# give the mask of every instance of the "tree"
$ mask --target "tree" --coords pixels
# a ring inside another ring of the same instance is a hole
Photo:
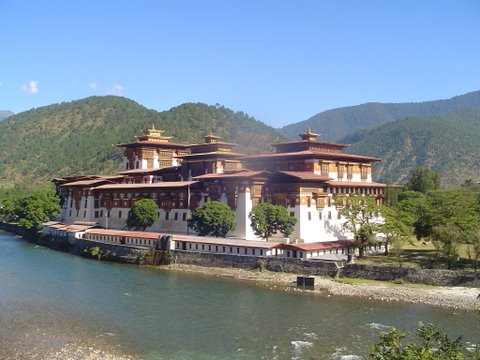
[[[404,342],[410,334],[407,332],[393,328],[387,333],[380,335],[381,341],[373,346],[373,353],[368,357],[373,360],[455,360],[478,359],[480,355],[480,348],[476,349],[475,353],[471,353],[467,354],[462,351],[466,346],[462,342],[460,337],[454,340],[450,339],[444,332],[431,324],[427,325],[420,323],[417,332],[417,340],[406,343]]]
[[[228,232],[236,228],[235,215],[234,211],[232,211],[228,205],[217,201],[210,201],[205,203],[202,207],[196,209],[192,214],[191,218],[188,219],[188,226],[195,231],[201,236],[212,235],[216,237],[226,237]]]
[[[408,183],[406,185],[407,190],[412,190],[424,193],[427,193],[428,191],[435,190],[439,189],[440,185],[440,175],[428,168],[421,167],[414,169]]]
[[[394,249],[400,264],[401,258],[401,248],[409,239],[413,234],[409,216],[406,212],[396,207],[385,206],[381,207],[381,212],[385,222],[379,226],[385,237],[385,255],[388,255],[390,244],[395,244]]]
[[[131,229],[139,230],[144,231],[148,227],[152,226],[158,219],[158,208],[154,200],[150,199],[142,199],[134,202],[129,214],[127,221],[127,227]]]
[[[444,225],[438,225],[433,227],[431,237],[433,243],[438,252],[439,250],[445,258],[447,262],[447,268],[451,269],[452,265],[455,262],[458,255],[458,245],[461,240],[461,230],[454,224],[448,223]]]
[[[434,226],[444,225],[449,223],[454,225],[459,228],[463,238],[465,239],[468,232],[476,229],[480,221],[480,214],[478,210],[478,201],[475,193],[466,188],[460,188],[458,189],[447,189],[431,191],[426,195],[426,201],[417,208],[417,217],[414,224],[416,234],[418,238],[425,237],[431,237]]]
[[[38,189],[32,190],[18,189],[14,189],[2,198],[0,206],[0,216],[6,221],[11,221],[18,222],[18,224],[26,229],[42,229],[43,223],[59,216],[60,214],[60,199],[52,189]]]
[[[476,230],[471,232],[469,238],[469,244],[472,245],[473,254],[474,266],[475,271],[477,271],[479,259],[480,259],[480,229],[476,229]]]
[[[252,228],[255,234],[263,239],[268,240],[274,233],[280,232],[285,237],[290,236],[293,230],[297,220],[296,218],[289,215],[286,208],[282,206],[272,204],[267,202],[263,202],[255,206],[250,213],[249,216]]]
[[[365,247],[372,244],[374,240],[375,234],[381,227],[379,220],[380,210],[376,204],[374,199],[371,197],[358,194],[345,197],[339,197],[334,201],[342,203],[345,205],[339,210],[340,214],[345,220],[342,227],[353,234],[355,242],[355,247],[359,248],[359,257],[363,257]]]

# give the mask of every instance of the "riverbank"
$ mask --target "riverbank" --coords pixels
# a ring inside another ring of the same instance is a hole
[[[315,286],[313,290],[296,287],[296,274],[279,273],[275,272],[229,268],[218,268],[179,264],[173,264],[159,268],[162,271],[174,271],[199,274],[221,278],[229,278],[244,281],[255,282],[256,285],[266,287],[271,290],[280,291],[302,292],[322,296],[344,296],[357,297],[390,302],[396,301],[415,304],[422,304],[449,309],[454,309],[470,311],[475,311],[480,302],[477,297],[480,293],[480,288],[435,286],[411,284],[395,284],[390,282],[370,281],[355,281],[351,283],[346,283],[325,277],[315,276]]]

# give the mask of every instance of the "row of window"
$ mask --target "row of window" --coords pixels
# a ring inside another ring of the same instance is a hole
[[[217,252],[229,254],[239,254],[246,255],[261,256],[268,255],[264,249],[246,248],[237,247],[229,246],[209,245],[194,243],[195,244],[189,243],[184,243],[177,241],[175,247],[178,250],[182,249],[183,250],[199,250],[213,252]]]

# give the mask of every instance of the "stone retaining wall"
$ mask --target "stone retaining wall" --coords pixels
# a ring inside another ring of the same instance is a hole
[[[212,253],[202,253],[186,251],[172,251],[173,261],[180,264],[228,268],[230,267],[246,269],[255,269],[261,267],[274,272],[283,272],[309,275],[330,276],[336,276],[338,269],[334,262],[322,262],[306,261],[294,259],[235,255]]]
[[[480,287],[480,272],[461,271],[413,268],[403,268],[354,264],[349,264],[342,270],[341,275],[350,278],[359,278],[386,281],[390,281],[398,279],[402,279],[407,282],[425,284],[447,286],[459,286]]]

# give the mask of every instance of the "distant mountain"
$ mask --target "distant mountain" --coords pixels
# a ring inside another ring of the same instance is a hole
[[[375,179],[388,182],[406,181],[413,168],[420,166],[428,167],[441,174],[443,185],[457,185],[462,183],[467,179],[480,180],[480,106],[465,109],[442,116],[428,117],[413,117],[388,123],[372,129],[359,131],[341,140],[341,142],[353,144],[345,151],[353,153],[383,158],[382,162],[374,166]]]
[[[157,128],[166,130],[165,135],[173,136],[173,141],[190,143],[203,142],[203,137],[212,132],[226,141],[235,142],[240,145],[235,149],[241,152],[268,151],[270,143],[285,139],[272,128],[241,112],[236,112],[221,106],[210,106],[203,104],[184,104],[164,112],[150,110],[131,100],[122,97],[106,96],[104,97],[91,97],[73,102],[51,105],[20,113],[0,122],[0,185],[22,180],[49,180],[54,177],[71,174],[87,173],[108,174],[119,170],[121,166],[122,150],[113,146],[113,144],[131,141],[143,130],[153,125]]]
[[[0,121],[5,119],[10,116],[14,115],[14,113],[10,111],[0,111]]]
[[[480,90],[446,100],[441,100],[413,103],[368,103],[360,105],[334,109],[322,112],[304,121],[289,125],[279,129],[280,133],[291,139],[296,139],[298,134],[305,131],[309,127],[313,131],[323,135],[321,139],[332,141],[336,141],[357,131],[374,127],[397,120],[409,117],[418,116],[435,116],[444,115],[467,107],[480,105]]]

